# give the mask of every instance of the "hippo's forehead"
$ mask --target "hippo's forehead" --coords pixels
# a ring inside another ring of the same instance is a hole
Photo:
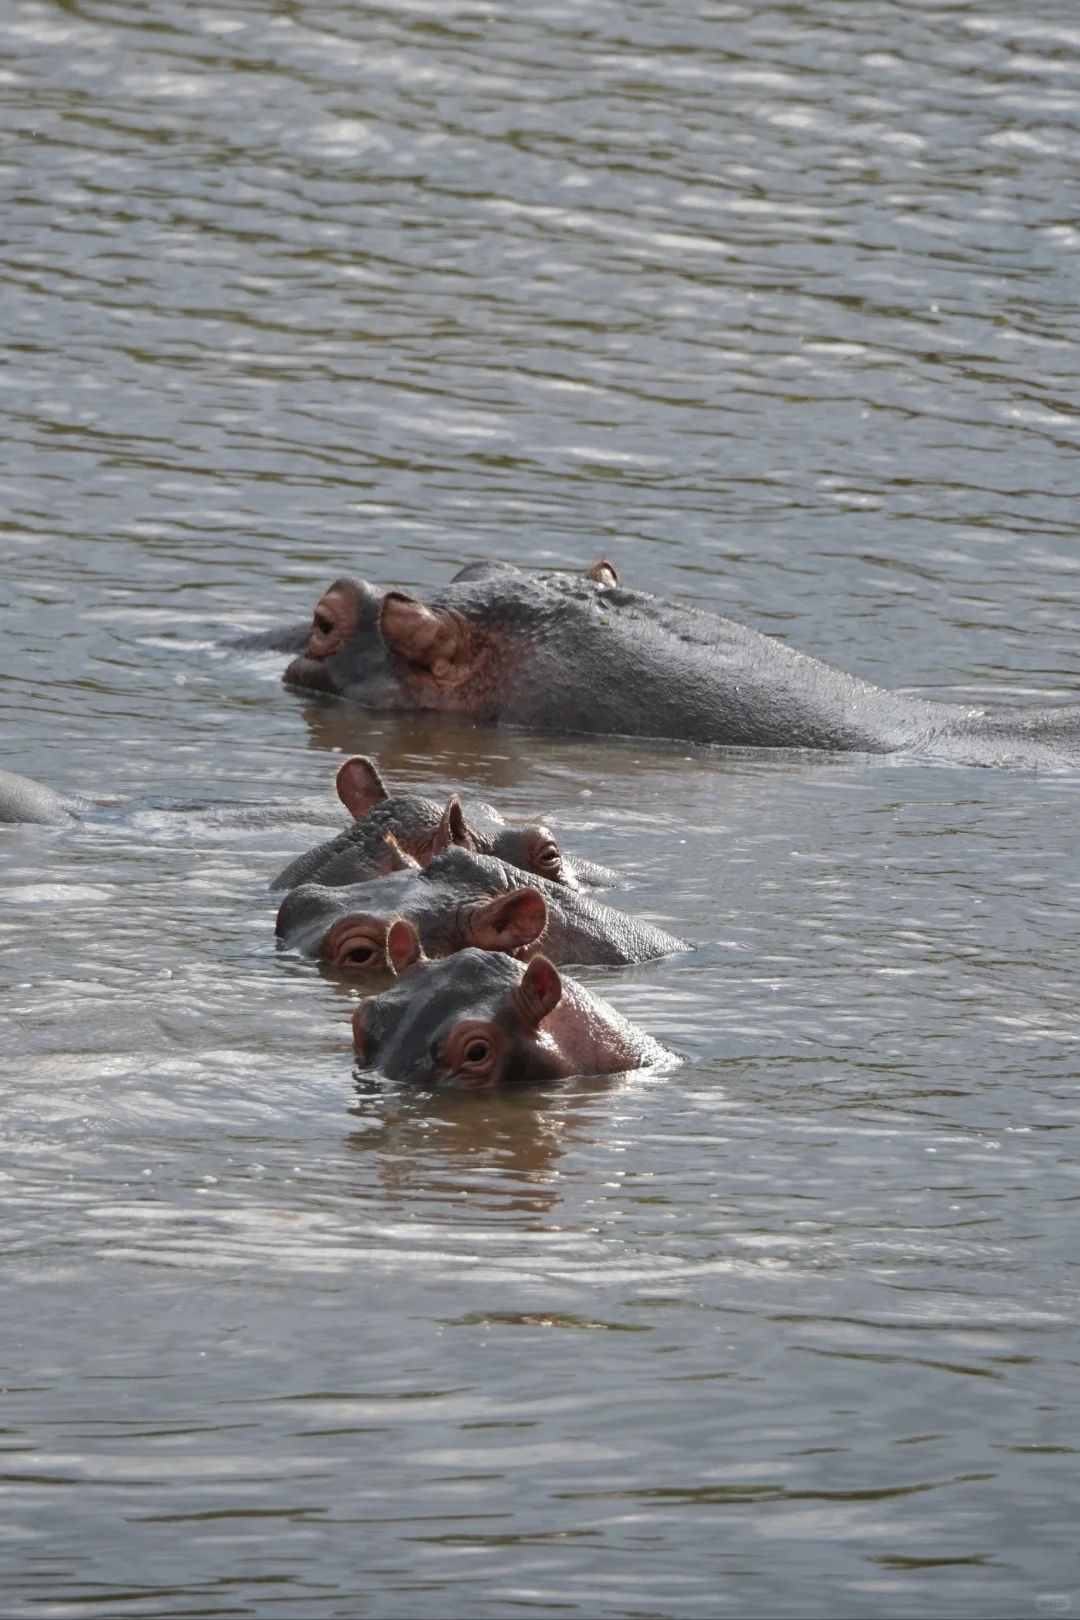
[[[307,953],[316,951],[330,928],[336,921],[354,912],[385,914],[388,918],[400,910],[412,876],[412,872],[399,872],[362,883],[335,887],[312,883],[303,884],[286,894],[278,913],[277,932],[287,947]]]
[[[525,573],[519,570],[499,568],[457,576],[440,596],[443,605],[456,607],[472,620],[495,627],[511,627],[566,618],[589,612],[611,592],[611,587],[576,574],[564,573]]]
[[[469,948],[437,962],[417,964],[394,986],[368,1002],[365,1018],[369,1039],[370,1064],[390,1078],[408,1080],[430,1076],[432,1068],[431,1048],[462,1019],[495,1019],[521,975],[521,966],[503,954]]]
[[[515,574],[520,572],[516,565],[504,561],[492,560],[485,560],[466,565],[453,576],[451,583],[455,584],[462,582],[482,579],[505,573]]]
[[[518,886],[521,881],[521,873],[509,867],[496,857],[481,854],[457,845],[450,845],[438,853],[416,878],[417,884],[458,892],[462,898],[468,893],[493,895]]]

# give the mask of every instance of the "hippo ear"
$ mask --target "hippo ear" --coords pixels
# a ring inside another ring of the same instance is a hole
[[[400,977],[424,957],[419,935],[414,924],[406,918],[399,917],[392,924],[387,937],[387,955],[396,974]]]
[[[529,964],[515,993],[518,1014],[525,1025],[534,1028],[557,1006],[562,996],[562,982],[558,971],[548,959],[538,955]]]
[[[548,913],[544,897],[535,889],[524,887],[499,895],[474,909],[468,921],[469,943],[482,949],[510,951],[532,943],[542,935],[547,925]]]
[[[404,592],[390,591],[384,596],[380,619],[380,627],[384,641],[389,650],[413,666],[427,671],[437,679],[452,685],[464,679],[469,673],[468,638],[463,620],[456,614],[443,610],[435,611]]]
[[[385,870],[391,872],[406,870],[420,870],[420,863],[403,849],[392,832],[386,834],[383,841],[388,851]]]
[[[389,797],[388,791],[373,761],[365,756],[356,756],[346,761],[339,769],[336,779],[337,793],[342,802],[356,820],[360,820],[371,808]]]
[[[474,851],[476,847],[467,827],[463,811],[457,795],[452,795],[449,799],[445,810],[432,840],[432,857],[450,845],[456,845]]]
[[[603,585],[613,587],[619,585],[618,576],[614,567],[608,560],[601,558],[591,564],[585,572],[585,577]]]

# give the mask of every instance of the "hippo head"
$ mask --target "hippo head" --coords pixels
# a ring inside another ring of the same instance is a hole
[[[530,825],[520,826],[504,824],[496,829],[483,846],[485,850],[504,862],[525,872],[535,873],[551,881],[576,890],[581,886],[571,863],[564,858],[554,834],[542,823]]]
[[[523,872],[533,873],[576,890],[580,886],[570,864],[565,861],[554,835],[544,824],[513,825],[505,822],[501,816],[488,805],[474,805],[466,812],[457,796],[451,795],[430,839],[416,857],[424,865],[444,849],[453,845],[479,853],[488,854]]]
[[[542,823],[515,825],[506,823],[497,810],[485,803],[470,804],[466,811],[457,795],[451,795],[441,813],[435,802],[417,795],[391,795],[373,760],[366,756],[356,756],[345,761],[337,772],[336,787],[339,798],[357,822],[363,819],[379,806],[380,818],[371,824],[391,848],[382,870],[398,869],[403,851],[416,864],[424,866],[443,849],[453,845],[494,856],[512,866],[575,889],[580,886],[569,862],[565,860],[553,833]]]
[[[494,952],[525,953],[539,941],[548,926],[548,909],[544,896],[535,888],[521,887],[490,895],[454,885],[402,885],[395,876],[340,889],[312,883],[300,885],[286,896],[278,913],[277,934],[284,947],[298,950],[344,972],[367,974],[398,970],[389,945],[395,923],[406,915],[430,956],[441,957],[471,946]]]
[[[573,889],[582,887],[572,863],[565,859],[551,830],[542,823],[509,825],[492,805],[477,801],[464,807],[455,794],[444,805],[416,794],[392,795],[372,758],[357,755],[342,763],[336,777],[337,794],[354,819],[354,827],[292,861],[271,883],[271,888],[290,888],[306,882],[334,885],[350,884],[408,867],[426,866],[441,850],[452,845],[495,857],[509,865]]]
[[[382,594],[365,581],[345,577],[334,581],[317,603],[309,630],[306,650],[288,665],[284,678],[288,684],[339,696],[349,690],[359,690],[372,706],[392,706],[396,684],[387,648],[380,632]]]
[[[377,708],[446,707],[458,687],[474,683],[482,668],[491,662],[489,638],[477,632],[462,614],[450,608],[429,608],[402,591],[379,592],[365,581],[343,576],[328,587],[315,607],[305,650],[288,665],[284,678],[287,684],[340,696]],[[457,576],[471,579],[486,571],[482,564]],[[475,708],[475,698],[458,706]]]
[[[380,593],[365,582],[345,577],[334,582],[316,605],[305,652],[290,663],[284,675],[288,684],[342,696],[372,708],[432,709],[460,713],[487,724],[500,719],[507,675],[520,669],[528,644],[558,624],[574,640],[597,607],[597,591],[610,591],[618,582],[611,564],[602,559],[579,575],[528,575],[508,564],[482,563],[463,568],[430,606],[402,589]]]
[[[376,1069],[390,1080],[433,1086],[449,1084],[461,1088],[489,1087],[503,1081],[540,1081],[570,1073],[555,1041],[541,1027],[562,998],[562,983],[557,969],[544,957],[536,957],[526,967],[504,954],[469,948],[437,963],[424,960],[416,931],[402,919],[392,929],[389,946],[400,980],[388,990],[361,1003],[353,1017],[354,1044],[362,1067]]]

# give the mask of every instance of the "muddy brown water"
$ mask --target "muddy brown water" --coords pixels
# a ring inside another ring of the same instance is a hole
[[[1080,23],[1064,5],[833,0],[810,6],[426,0],[387,6],[10,2],[1,12],[3,764],[125,804],[69,830],[2,830],[0,1567],[4,1613],[22,1616],[1008,1616],[1079,1603],[1076,1366],[1079,784],[1076,778],[486,732],[428,717],[371,716],[283,691],[278,658],[224,654],[221,635],[302,615],[341,570],[424,590],[480,556],[578,568],[606,553],[630,583],[735,615],[862,675],[924,694],[1022,704],[1075,698],[1080,684],[1077,245]],[[476,793],[552,821],[569,847],[634,877],[620,901],[701,944],[694,956],[586,978],[686,1060],[676,1071],[496,1096],[418,1098],[355,1078],[347,1043],[351,991],[274,950],[268,877],[325,830],[339,751],[373,751],[395,783]],[[302,817],[265,824],[236,810],[272,802]]]

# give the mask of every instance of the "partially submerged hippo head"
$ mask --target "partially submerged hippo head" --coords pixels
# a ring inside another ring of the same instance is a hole
[[[439,963],[423,960],[417,932],[402,919],[391,930],[389,949],[400,978],[390,989],[361,1003],[353,1017],[354,1044],[362,1067],[376,1069],[388,1079],[430,1086],[487,1087],[504,1081],[537,1082],[575,1075],[615,1073],[655,1062],[666,1055],[656,1042],[583,987],[563,977],[548,959],[538,955],[526,966],[503,954],[468,948]]]
[[[512,825],[492,806],[479,800],[462,805],[455,794],[445,805],[417,794],[391,795],[372,759],[359,755],[344,762],[335,780],[339,797],[355,819],[352,827],[293,861],[272,881],[271,888],[290,888],[307,881],[330,886],[357,883],[413,864],[424,867],[444,848],[453,845],[494,856],[522,870],[577,889],[581,880],[593,883],[612,881],[615,874],[583,862],[580,877],[575,863],[565,859],[553,834],[543,823]]]
[[[286,669],[285,680],[290,684],[338,696],[354,686],[370,693],[369,702],[372,707],[394,707],[395,680],[389,653],[382,639],[379,626],[384,594],[366,582],[345,576],[331,584],[316,605],[304,650]]]
[[[287,666],[286,683],[344,697],[372,708],[431,709],[462,714],[486,723],[514,717],[519,704],[506,696],[519,677],[529,686],[529,648],[544,644],[549,651],[552,637],[571,646],[587,645],[606,596],[618,586],[613,565],[601,559],[582,574],[527,574],[505,563],[480,563],[462,569],[430,605],[401,590],[378,591],[366,582],[344,577],[330,586],[315,608],[306,651]],[[560,707],[560,696],[537,689],[531,700]],[[570,691],[577,677],[566,667]],[[577,690],[578,702],[590,695]]]
[[[387,942],[394,920],[406,917],[416,926],[428,956],[442,956],[473,946],[525,954],[543,953],[560,963],[615,965],[643,961],[689,948],[685,943],[646,921],[537,876],[526,882],[524,873],[496,859],[451,844],[422,869],[414,867],[357,884],[341,886],[303,883],[286,894],[277,916],[277,935],[283,946],[347,970],[387,970]]]
[[[547,926],[548,914],[545,899],[536,889],[524,887],[491,897],[474,897],[436,913],[419,905],[414,910],[425,918],[422,930],[430,957],[443,957],[467,948],[514,954],[525,950],[541,938]],[[389,944],[396,922],[403,920],[384,908],[353,908],[333,922],[323,935],[317,951],[320,960],[343,971],[365,973],[399,971]],[[415,923],[408,924],[420,938]]]

